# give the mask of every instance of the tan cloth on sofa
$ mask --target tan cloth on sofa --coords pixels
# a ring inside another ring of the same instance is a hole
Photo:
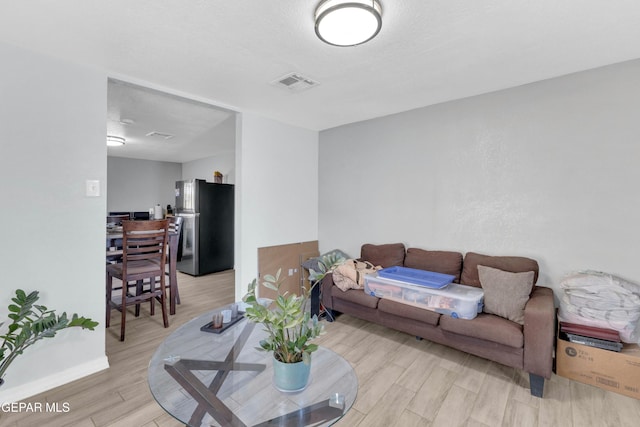
[[[364,275],[374,273],[382,267],[376,266],[367,261],[360,261],[353,259],[348,259],[333,271],[333,283],[344,292],[350,289],[364,289]]]

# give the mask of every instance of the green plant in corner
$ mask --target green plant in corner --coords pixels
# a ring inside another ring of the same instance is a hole
[[[324,255],[318,259],[317,271],[313,269],[309,268],[309,280],[312,282],[318,282],[322,280],[326,274],[330,273],[338,266],[344,263],[347,260],[342,256],[335,253],[330,253],[325,255]]]
[[[35,304],[39,299],[39,291],[33,291],[27,295],[22,289],[15,290],[16,297],[12,298],[13,303],[8,306],[9,313],[8,318],[12,321],[4,335],[0,335],[2,342],[0,349],[0,383],[10,364],[29,347],[43,338],[53,338],[59,330],[74,327],[85,329],[93,330],[99,324],[89,318],[81,317],[74,313],[70,320],[65,312],[60,315],[56,315],[55,310],[50,310],[45,306]],[[4,321],[0,326],[4,325]]]
[[[302,295],[291,294],[287,292],[281,293],[280,288],[284,280],[280,278],[281,270],[275,275],[265,275],[262,285],[277,292],[275,301],[259,299],[257,295],[258,282],[256,278],[248,285],[248,292],[242,300],[248,305],[245,311],[245,317],[257,323],[262,323],[268,333],[268,337],[260,342],[258,350],[267,351],[272,351],[275,358],[283,363],[310,362],[310,354],[319,347],[310,341],[323,333],[323,327],[315,314],[312,318],[309,312],[305,310],[312,288],[303,288]],[[273,301],[274,308],[265,306]]]

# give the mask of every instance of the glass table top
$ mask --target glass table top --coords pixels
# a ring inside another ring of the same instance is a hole
[[[322,346],[312,354],[310,382],[302,392],[280,392],[273,384],[273,358],[271,353],[256,350],[260,340],[267,336],[261,325],[242,319],[219,334],[202,331],[201,327],[211,322],[213,313],[218,312],[227,307],[223,307],[204,314],[181,326],[164,340],[153,355],[148,368],[148,379],[151,391],[157,402],[173,417],[189,426],[327,426],[336,422],[349,410],[356,398],[358,383],[354,370],[348,362],[336,353]]]

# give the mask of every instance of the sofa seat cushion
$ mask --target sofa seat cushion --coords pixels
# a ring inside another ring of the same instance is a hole
[[[403,266],[405,255],[405,247],[403,243],[395,243],[391,244],[384,244],[380,245],[366,244],[362,245],[361,250],[361,260],[370,262],[375,266],[380,266],[384,268],[395,266]]]
[[[444,315],[440,319],[440,326],[443,331],[455,333],[461,335],[474,337],[516,348],[522,348],[524,344],[524,338],[522,326],[516,323],[501,317],[495,315],[483,313],[479,313],[473,320],[457,319]]]
[[[477,266],[481,265],[509,272],[516,273],[534,271],[534,276],[533,283],[536,284],[539,269],[537,261],[526,257],[510,256],[492,256],[484,255],[472,252],[465,253],[463,264],[463,268],[460,283],[471,286],[481,287]]]
[[[431,325],[436,326],[438,325],[441,314],[428,310],[416,307],[389,299],[382,298],[378,303],[378,309],[379,311],[395,315],[401,317],[407,318],[422,322]]]
[[[461,275],[463,258],[461,253],[450,251],[430,251],[417,248],[408,248],[406,252],[404,263],[405,267],[441,273],[455,276],[454,282],[459,283]]]
[[[332,297],[340,299],[347,301],[366,307],[377,309],[379,298],[366,294],[363,290],[359,289],[352,289],[345,291],[343,291],[335,285],[331,288],[332,292],[331,293]]]

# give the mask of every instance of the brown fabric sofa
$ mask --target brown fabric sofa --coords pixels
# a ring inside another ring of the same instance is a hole
[[[333,313],[343,313],[395,329],[512,367],[529,372],[531,394],[542,398],[545,378],[549,379],[552,372],[555,324],[555,309],[552,289],[535,285],[539,270],[537,261],[528,258],[509,256],[489,256],[471,252],[464,254],[448,251],[431,251],[415,248],[406,249],[402,243],[381,245],[364,244],[361,249],[361,259],[383,267],[402,266],[455,275],[455,282],[481,288],[477,265],[482,265],[513,273],[534,271],[534,284],[524,311],[524,325],[493,314],[480,313],[472,320],[459,319],[391,300],[368,295],[363,290],[355,289],[343,291],[334,285],[331,273],[325,276],[322,283],[321,297],[324,308]]]

